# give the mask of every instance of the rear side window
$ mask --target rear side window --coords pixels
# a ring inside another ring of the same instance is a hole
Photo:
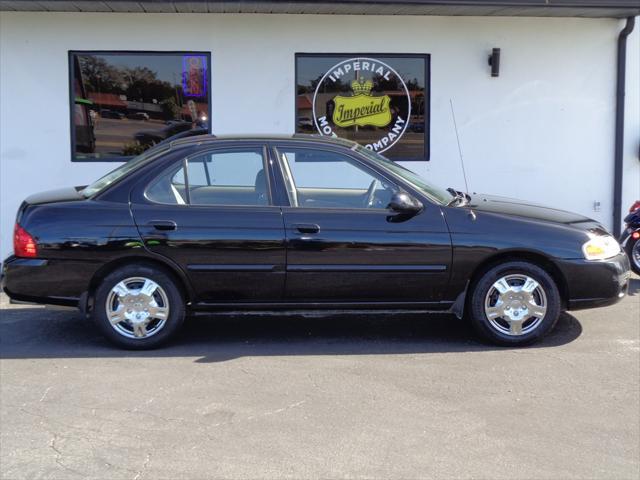
[[[207,152],[180,162],[164,173],[148,187],[146,194],[148,199],[155,202],[168,204],[215,205],[252,205],[256,206],[269,204],[268,186],[262,148]]]

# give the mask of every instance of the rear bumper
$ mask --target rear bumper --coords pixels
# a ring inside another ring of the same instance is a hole
[[[600,261],[590,261],[581,259],[561,260],[558,265],[567,283],[568,297],[567,310],[575,310],[607,306],[616,303],[626,296],[629,284],[630,275],[629,271],[630,265],[627,257],[623,252],[615,257]]]
[[[2,273],[0,277],[1,288],[12,300],[23,302],[56,305],[77,307],[83,291],[82,283],[74,272],[65,266],[65,262],[54,262],[44,259],[18,258],[10,255],[2,264]]]

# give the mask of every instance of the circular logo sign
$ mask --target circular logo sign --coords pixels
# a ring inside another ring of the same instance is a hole
[[[384,62],[373,58],[355,57],[340,62],[329,69],[318,82],[313,97],[313,115],[315,127],[321,135],[351,138],[357,131],[357,140],[367,148],[377,152],[384,152],[397,143],[407,129],[411,113],[411,98],[406,84],[397,72]]]

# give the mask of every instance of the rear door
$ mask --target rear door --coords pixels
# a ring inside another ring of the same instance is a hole
[[[387,208],[392,195],[403,189],[396,182],[373,170],[355,156],[325,147],[279,144],[273,152],[278,161],[290,206],[283,207],[287,241],[287,277],[285,298],[290,301],[337,302],[410,302],[439,304],[448,282],[451,253],[450,235],[439,207],[428,202],[420,213],[409,217],[396,214]]]
[[[174,261],[187,273],[201,302],[210,304],[236,302],[267,302],[280,301],[283,295],[285,258],[284,231],[280,208],[272,205],[270,182],[271,175],[264,144],[252,144],[213,148],[197,152],[175,162],[132,194],[132,212],[141,235],[147,248]]]

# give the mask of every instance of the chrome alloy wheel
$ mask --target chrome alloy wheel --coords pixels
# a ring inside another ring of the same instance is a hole
[[[492,327],[502,334],[513,336],[519,336],[529,333],[538,327],[545,316],[547,309],[547,299],[545,291],[537,281],[527,275],[513,274],[499,278],[490,288],[485,298],[485,313]]]
[[[169,302],[166,293],[156,282],[144,277],[132,277],[121,281],[112,288],[106,300],[106,313],[110,323],[116,332],[125,337],[138,339],[151,337],[159,332],[164,327],[169,314]]]

